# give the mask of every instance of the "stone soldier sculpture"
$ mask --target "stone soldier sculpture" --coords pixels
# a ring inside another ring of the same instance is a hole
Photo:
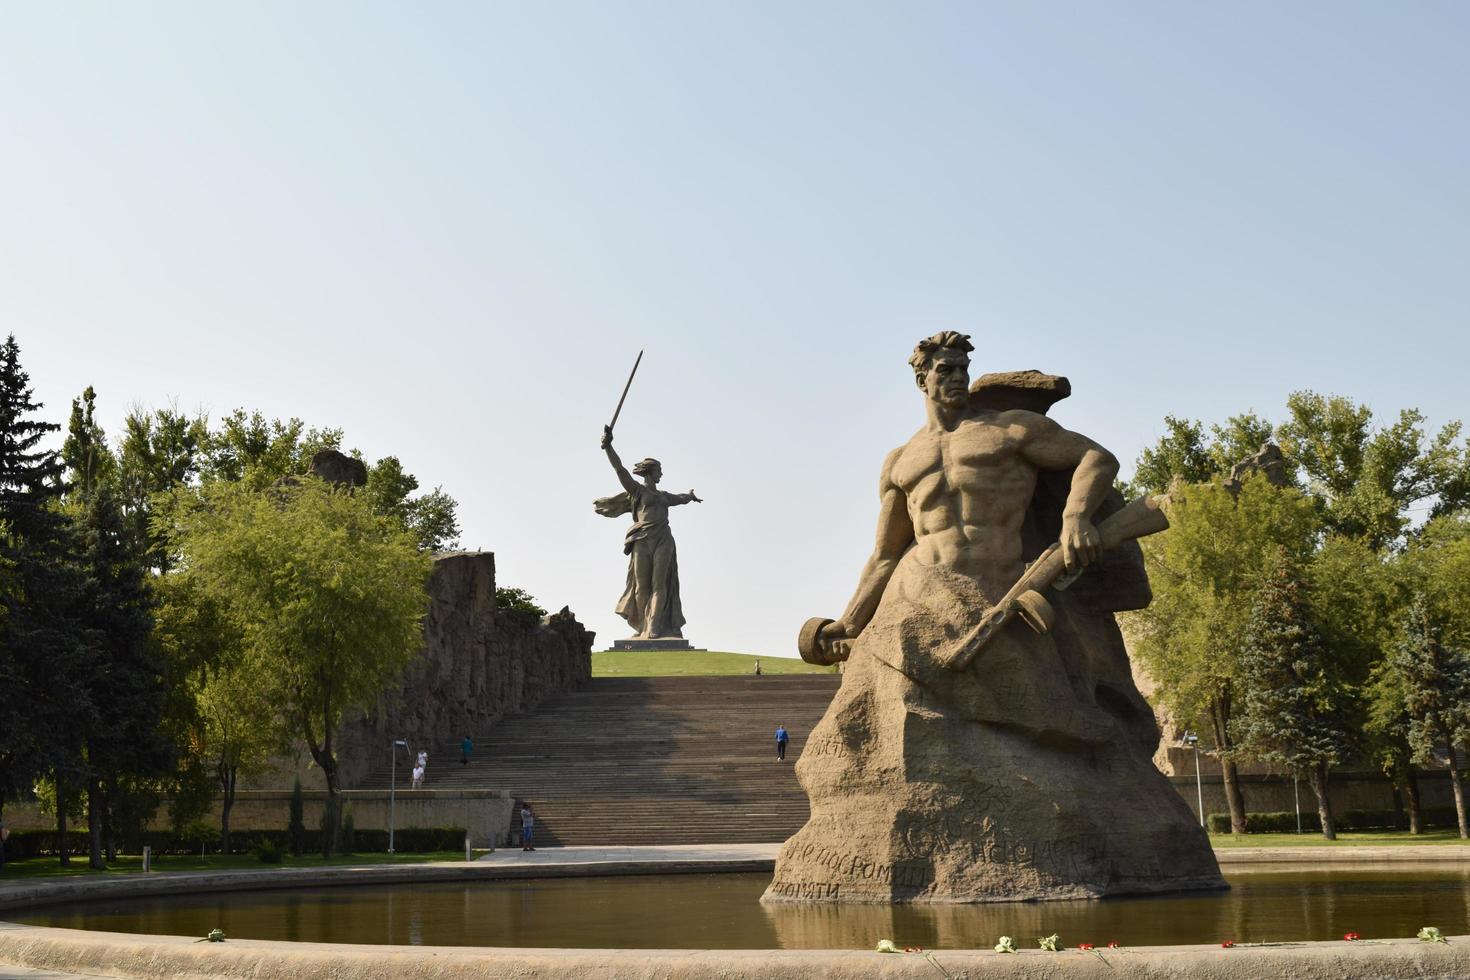
[[[848,607],[836,621],[813,620],[798,643],[806,660],[847,661],[841,689],[808,740],[795,770],[811,802],[811,819],[781,850],[765,902],[962,902],[1072,898],[1225,886],[1206,835],[1178,794],[1150,762],[1160,731],[1136,688],[1113,612],[1146,605],[1150,596],[1135,537],[1167,525],[1155,501],[1128,505],[1111,489],[1118,463],[1103,447],[1045,417],[1046,408],[1071,392],[1066,380],[1030,372],[988,377],[970,391],[968,336],[946,331],[919,342],[910,362],[926,408],[926,424],[882,463],[877,544]]]
[[[686,494],[670,493],[657,488],[662,476],[661,463],[649,457],[634,464],[631,475],[612,446],[612,426],[604,428],[602,446],[624,490],[620,494],[596,500],[594,506],[598,514],[611,518],[631,513],[634,521],[624,539],[624,553],[630,556],[625,589],[615,611],[629,623],[636,638],[645,640],[681,638],[685,621],[680,600],[676,547],[668,521],[669,507],[701,501],[692,489]]]

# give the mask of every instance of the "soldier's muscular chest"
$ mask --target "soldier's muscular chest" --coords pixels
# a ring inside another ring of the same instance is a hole
[[[907,445],[891,471],[896,485],[910,495],[927,491],[944,491],[982,489],[981,484],[994,479],[1009,468],[1023,465],[1018,455],[1018,440],[1008,428],[967,420],[951,432],[919,432]]]

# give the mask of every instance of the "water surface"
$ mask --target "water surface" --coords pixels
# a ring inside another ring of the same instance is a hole
[[[339,887],[100,901],[44,908],[10,918],[34,924],[107,931],[202,936],[218,926],[233,938],[345,943],[608,948],[871,948],[880,937],[927,948],[985,948],[1004,933],[1029,946],[1037,936],[1058,932],[1065,943],[1118,941],[1126,946],[1167,944],[1338,939],[1351,930],[1366,938],[1413,936],[1422,925],[1436,925],[1447,935],[1470,933],[1470,866],[1407,865],[1229,872],[1230,891],[1166,897],[948,907],[900,906],[763,906],[757,901],[771,879],[769,874],[717,874]]]

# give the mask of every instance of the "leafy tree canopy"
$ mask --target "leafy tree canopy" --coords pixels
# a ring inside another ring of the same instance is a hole
[[[432,562],[401,522],[374,512],[367,498],[310,478],[257,491],[243,483],[217,482],[205,485],[196,500],[179,518],[180,567],[194,579],[195,587],[227,616],[242,637],[241,683],[264,693],[322,769],[331,795],[331,813],[339,813],[335,739],[345,714],[375,704],[382,691],[395,685],[422,642],[421,623],[428,601],[425,587]]]
[[[1209,701],[1241,674],[1237,655],[1244,642],[1252,603],[1280,548],[1296,561],[1308,558],[1318,529],[1312,501],[1293,488],[1278,488],[1258,477],[1247,479],[1237,498],[1217,482],[1179,485],[1171,494],[1169,531],[1141,540],[1155,595],[1152,604],[1127,619],[1136,640],[1134,651],[1159,685],[1159,696],[1179,721],[1197,726]]]

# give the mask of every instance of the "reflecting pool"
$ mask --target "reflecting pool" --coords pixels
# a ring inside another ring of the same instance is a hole
[[[611,948],[870,948],[881,938],[932,949],[986,948],[1004,933],[1029,946],[1039,936],[1057,932],[1065,943],[1116,941],[1126,946],[1200,943],[1338,939],[1351,930],[1365,938],[1413,936],[1422,925],[1436,925],[1447,935],[1470,933],[1470,866],[1401,865],[1333,868],[1286,866],[1229,872],[1230,891],[1163,897],[949,907],[893,906],[765,907],[757,901],[771,879],[769,874],[713,874],[344,887],[263,891],[90,902],[10,914],[9,919],[35,924],[105,931],[202,936],[219,926],[229,937],[339,943]]]

